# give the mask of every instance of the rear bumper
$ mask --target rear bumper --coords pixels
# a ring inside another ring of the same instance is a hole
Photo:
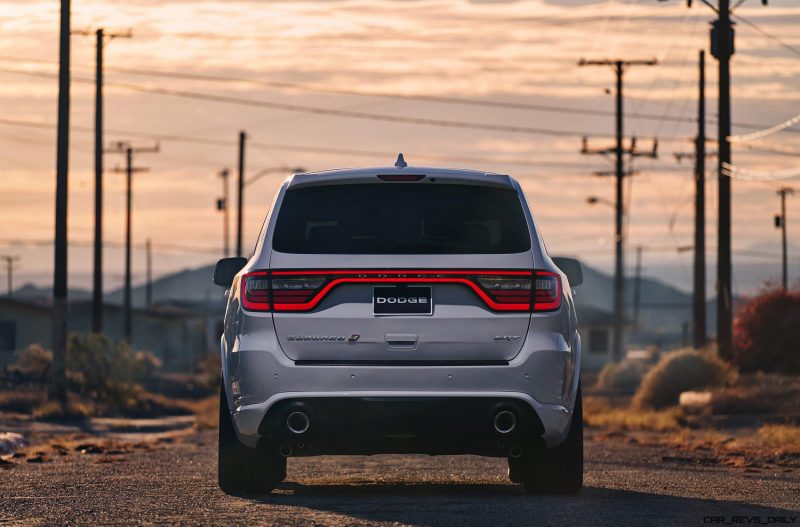
[[[358,454],[365,455],[387,453],[455,454],[472,454],[490,456],[507,456],[511,451],[519,453],[535,438],[540,438],[545,429],[537,414],[526,401],[506,395],[419,395],[375,393],[348,396],[317,394],[297,394],[277,401],[269,407],[258,428],[260,447],[278,449],[286,455],[301,456],[329,454]],[[494,427],[495,416],[504,413],[500,431]],[[299,418],[303,426],[296,426],[299,412],[307,418]]]
[[[496,445],[497,437],[491,435],[489,408],[501,403],[512,406],[526,425],[517,431],[528,441],[540,439],[548,446],[560,445],[568,431],[577,384],[580,343],[572,350],[558,333],[529,335],[520,354],[506,365],[438,366],[385,366],[299,365],[286,357],[275,342],[261,333],[258,340],[241,336],[235,340],[233,348],[227,351],[223,340],[223,378],[237,434],[244,444],[255,448],[262,437],[271,440],[282,439],[286,407],[305,403],[315,415],[317,432],[326,432],[326,440],[315,450],[310,440],[308,453],[376,453],[383,452],[476,453],[492,456],[482,435],[484,431],[490,432],[490,438]],[[480,436],[480,447],[462,442],[463,436],[470,434]],[[406,443],[391,436],[406,436]],[[504,437],[506,447],[511,443]]]

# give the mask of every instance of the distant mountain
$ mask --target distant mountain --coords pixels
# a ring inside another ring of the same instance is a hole
[[[49,302],[52,297],[53,291],[52,287],[43,287],[28,283],[15,290],[14,291],[14,298],[34,302]],[[86,300],[91,299],[91,292],[83,289],[70,289],[68,292],[68,297],[70,301],[79,300]]]
[[[690,328],[692,318],[692,299],[691,295],[661,280],[643,275],[640,282],[638,325],[635,330],[634,300],[636,295],[636,278],[628,275],[625,281],[625,296],[626,316],[632,329],[630,339],[633,344],[659,344],[665,346],[679,345],[684,336],[684,324]],[[579,307],[584,306],[609,312],[613,312],[613,277],[589,266],[583,265],[584,283],[576,288],[575,301]],[[714,333],[716,321],[715,300],[711,298],[706,305],[707,327],[710,333]]]
[[[153,303],[161,303],[195,304],[212,305],[218,303],[224,306],[224,289],[212,283],[214,265],[192,269],[188,269],[171,274],[163,276],[153,281],[152,287]],[[146,285],[139,285],[132,288],[132,302],[135,307],[141,307],[145,305],[146,299]],[[107,295],[107,301],[114,303],[123,303],[124,289],[118,289]]]

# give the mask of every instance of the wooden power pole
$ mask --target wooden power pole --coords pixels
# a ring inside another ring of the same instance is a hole
[[[623,78],[626,69],[635,65],[653,66],[657,64],[657,60],[613,60],[609,59],[599,60],[589,60],[581,59],[578,64],[582,66],[609,66],[613,68],[616,78],[616,110],[615,121],[616,145],[613,149],[606,149],[590,151],[585,143],[582,152],[587,153],[615,154],[616,197],[615,202],[615,261],[613,307],[614,315],[614,325],[612,351],[612,356],[615,361],[621,360],[624,356],[625,351],[624,332],[625,319],[624,306],[624,235],[623,228],[624,210],[623,181],[626,174],[624,166],[624,153],[632,156],[643,155],[635,151],[635,140],[630,148],[626,149],[623,144],[624,135]],[[655,143],[654,149],[651,155],[655,156]]]

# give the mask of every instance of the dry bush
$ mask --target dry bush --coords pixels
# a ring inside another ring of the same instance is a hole
[[[730,361],[744,372],[761,371],[800,374],[800,354],[797,347],[800,342],[800,291],[771,290],[763,292],[750,300],[738,310],[734,324],[734,344]]]
[[[800,406],[800,376],[759,373],[753,374],[741,374],[738,379],[736,385],[714,390],[712,400],[712,413],[729,415],[738,414],[756,414],[793,415]]]
[[[66,361],[67,376],[70,389],[91,401],[115,408],[124,408],[136,406],[136,401],[142,390],[140,383],[161,366],[161,361],[152,353],[145,351],[135,351],[126,343],[112,341],[104,335],[74,333],[69,336]],[[22,353],[10,369],[24,377],[44,385],[48,382],[52,361],[52,352],[45,350],[40,345],[32,345]],[[58,412],[42,402],[39,406],[40,415],[54,415]]]
[[[74,333],[69,336],[67,359],[67,371],[71,386],[79,393],[88,395],[97,400],[122,408],[136,404],[136,398],[142,389],[139,383],[161,365],[160,360],[150,353],[142,351],[136,352],[125,342],[114,342],[104,335]]]
[[[25,349],[17,358],[15,363],[10,366],[10,370],[26,378],[36,381],[45,382],[52,362],[52,352],[46,350],[41,346],[37,344],[32,344]]]
[[[712,386],[720,386],[731,380],[734,375],[729,366],[723,362],[713,352],[685,349],[665,354],[661,359],[645,376],[639,389],[632,400],[632,407],[638,409],[659,409],[678,404],[680,393],[685,391],[701,389]]]
[[[627,392],[633,392],[638,388],[646,372],[650,365],[640,360],[634,360],[626,359],[616,363],[609,363],[604,366],[599,375],[597,383],[598,387],[611,390],[617,390]]]

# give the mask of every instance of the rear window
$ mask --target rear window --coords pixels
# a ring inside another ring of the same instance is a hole
[[[273,249],[280,252],[300,254],[494,254],[523,252],[530,249],[530,238],[520,201],[514,190],[475,185],[385,183],[318,186],[287,190],[279,212],[273,242]]]

